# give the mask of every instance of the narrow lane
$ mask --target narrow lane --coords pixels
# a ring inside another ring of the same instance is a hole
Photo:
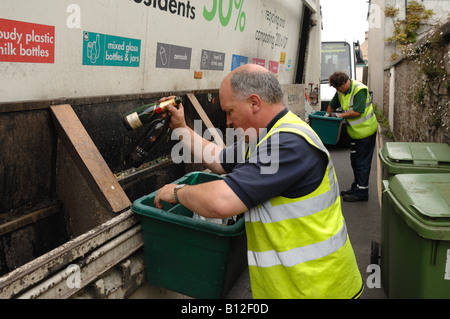
[[[358,265],[365,284],[364,292],[360,299],[384,299],[386,296],[382,288],[369,288],[367,282],[369,275],[370,283],[374,283],[372,272],[367,268],[370,264],[371,247],[372,241],[381,243],[381,170],[378,157],[378,151],[381,146],[380,135],[377,139],[377,145],[372,160],[372,164],[369,182],[369,200],[366,202],[348,202],[342,201],[342,208],[344,217],[346,221],[350,239],[356,255]],[[349,188],[353,180],[353,172],[351,168],[349,148],[344,147],[334,146],[326,146],[330,152],[335,169],[341,191]]]

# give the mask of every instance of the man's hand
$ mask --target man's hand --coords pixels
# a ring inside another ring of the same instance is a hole
[[[182,205],[194,212],[207,218],[215,218],[224,219],[244,212],[249,209],[245,205],[234,192],[225,182],[223,179],[195,185],[187,185],[178,191],[178,197]],[[168,184],[157,191],[154,201],[155,207],[162,209],[163,207],[161,201],[167,202],[172,204],[176,204],[174,196],[174,188],[178,185],[174,184]]]
[[[183,128],[187,127],[185,119],[184,110],[182,103],[178,104],[178,108],[170,104],[167,107],[168,112],[166,113],[161,116],[165,117],[169,115],[171,116],[171,120],[169,126],[173,131],[177,128]],[[159,101],[162,102],[173,98],[176,96],[168,96],[170,97],[165,97],[160,99]]]
[[[175,201],[174,194],[174,188],[178,185],[176,184],[168,184],[158,190],[155,196],[154,200],[154,204],[156,208],[162,209],[163,207],[160,201],[164,201],[168,203],[174,204],[178,203]]]
[[[362,114],[358,112],[351,110],[353,111],[348,111],[344,113],[338,113],[338,117],[341,118],[347,119],[348,118],[355,118],[361,115]]]

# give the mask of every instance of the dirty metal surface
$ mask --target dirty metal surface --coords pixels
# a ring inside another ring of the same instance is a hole
[[[113,211],[118,212],[130,206],[131,202],[119,184],[98,150],[70,105],[67,104],[63,105],[51,106],[51,110],[54,116],[59,137],[62,141],[90,187],[97,196],[102,204]]]
[[[16,298],[20,294],[25,292],[32,287],[41,282],[46,280],[61,270],[65,271],[68,265],[85,256],[88,256],[91,252],[139,223],[138,218],[133,214],[131,210],[127,210],[116,217],[81,235],[66,243],[45,254],[1,277],[0,278],[0,299]],[[136,245],[140,245],[138,241]]]

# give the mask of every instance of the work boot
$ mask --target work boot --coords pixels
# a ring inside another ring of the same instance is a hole
[[[360,197],[355,194],[348,194],[344,196],[343,195],[343,200],[347,202],[353,202],[364,201],[368,201],[368,197]]]
[[[343,196],[353,194],[353,189],[351,188],[347,190],[345,190],[340,192],[340,195]]]

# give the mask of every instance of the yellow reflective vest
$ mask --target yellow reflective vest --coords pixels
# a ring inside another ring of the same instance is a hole
[[[248,262],[253,298],[357,298],[363,291],[362,279],[348,235],[341,208],[338,184],[329,153],[313,130],[301,119],[289,111],[286,115],[281,118],[258,144],[257,147],[273,134],[288,132],[300,135],[310,144],[328,155],[328,165],[321,184],[317,189],[308,195],[297,198],[275,197],[245,212],[245,223],[248,245]]]
[[[347,118],[347,131],[350,138],[355,139],[361,139],[370,136],[376,132],[377,128],[377,121],[374,112],[369,92],[368,87],[361,83],[355,80],[351,80],[351,91],[347,95],[337,91],[340,104],[345,113],[353,109],[354,97],[359,91],[363,90],[367,91],[366,105],[364,113],[359,116],[355,118]]]

